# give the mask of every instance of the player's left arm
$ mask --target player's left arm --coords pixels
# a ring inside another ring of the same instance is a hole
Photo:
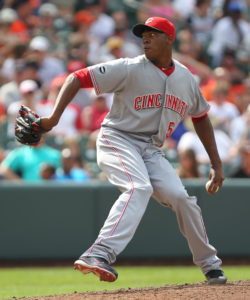
[[[214,132],[212,125],[208,116],[204,117],[206,118],[202,118],[196,121],[193,120],[193,124],[194,128],[206,151],[207,152],[210,159],[211,164],[211,168],[209,176],[212,182],[211,184],[210,191],[211,193],[215,193],[217,189],[218,186],[221,187],[223,182],[225,178],[223,167],[218,151],[215,139]]]

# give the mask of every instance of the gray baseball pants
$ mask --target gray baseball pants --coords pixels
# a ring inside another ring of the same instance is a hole
[[[145,211],[151,195],[162,205],[170,207],[176,214],[180,230],[186,239],[193,256],[194,263],[201,269],[204,274],[213,269],[220,269],[221,260],[216,256],[217,252],[215,248],[209,244],[200,208],[197,204],[197,199],[193,196],[189,196],[176,172],[157,146],[153,144],[150,140],[146,141],[110,128],[102,128],[99,134],[97,142],[97,155],[98,163],[110,182],[116,186],[121,190],[121,194],[114,204],[95,242],[82,256],[92,256],[103,257],[110,263],[115,262],[117,255],[122,252],[132,238]]]

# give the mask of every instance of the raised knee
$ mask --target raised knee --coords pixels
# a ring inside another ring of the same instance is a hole
[[[136,192],[137,192],[141,194],[142,193],[146,196],[150,197],[151,196],[153,192],[153,188],[151,184],[150,183],[146,183],[144,184],[137,185],[134,187],[135,191]]]

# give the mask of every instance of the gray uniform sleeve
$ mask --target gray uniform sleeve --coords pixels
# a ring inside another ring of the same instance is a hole
[[[119,59],[95,65],[88,68],[90,73],[91,79],[97,95],[105,93],[113,93],[121,91],[126,85],[128,69],[127,68],[127,59]]]
[[[192,99],[192,103],[189,109],[189,115],[194,118],[196,118],[201,117],[207,113],[210,107],[208,103],[205,98],[204,98],[200,89],[195,79],[193,79],[191,84],[192,84],[193,95]]]

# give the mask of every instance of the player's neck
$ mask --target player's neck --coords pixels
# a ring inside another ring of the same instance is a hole
[[[157,66],[162,68],[166,68],[166,69],[172,66],[173,62],[172,59],[172,55],[168,55],[166,58],[166,56],[164,57],[160,57],[156,59],[153,61],[152,62]]]

